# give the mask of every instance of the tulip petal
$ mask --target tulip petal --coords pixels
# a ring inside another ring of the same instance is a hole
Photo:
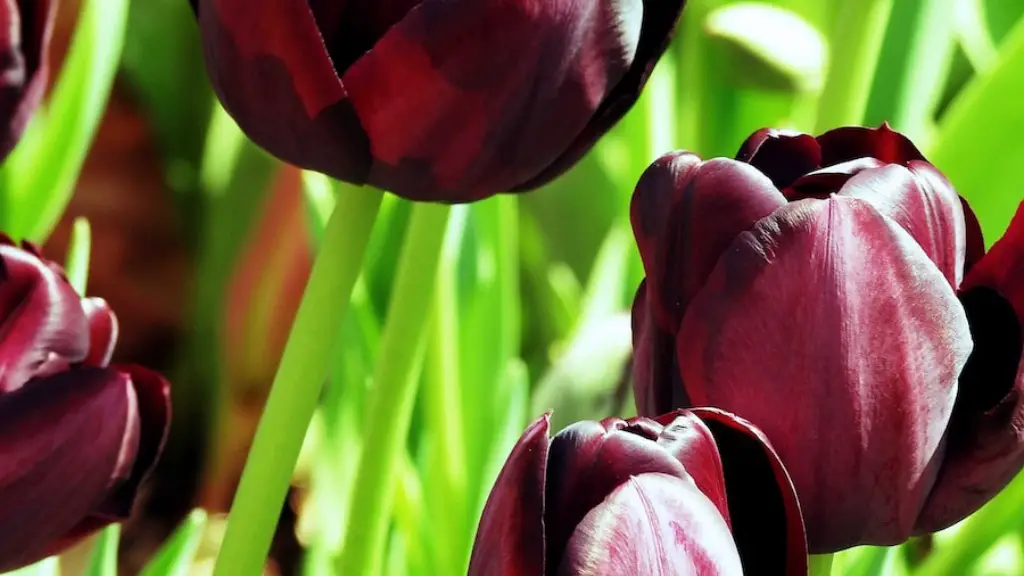
[[[336,70],[343,71],[374,47],[375,42],[422,0],[307,0]]]
[[[652,415],[670,412],[676,406],[692,406],[686,393],[676,366],[676,354],[673,336],[661,330],[651,316],[652,312],[648,303],[646,278],[639,287],[632,310],[634,355],[632,365],[632,373],[635,401],[639,413]]]
[[[113,354],[118,336],[118,325],[116,317],[104,299],[98,298],[85,298],[81,302],[89,328],[89,350],[83,362],[87,366],[104,367],[108,365]]]
[[[641,179],[637,189],[641,199],[633,201],[646,211],[644,198],[659,193],[672,199],[667,211],[667,219],[651,263],[649,256],[644,262],[647,274],[649,303],[654,313],[654,318],[663,331],[675,333],[691,299],[698,292],[720,256],[738,234],[751,228],[759,220],[786,204],[786,200],[766,176],[750,165],[728,159],[716,158],[677,174],[661,174],[662,170],[671,169],[668,165],[653,164]],[[651,238],[641,225],[642,232],[636,234],[638,238]],[[650,215],[633,217],[648,222]]]
[[[3,0],[3,6],[0,10],[0,159],[6,157],[16,144],[45,93],[48,76],[48,46],[56,11],[56,2],[49,0]]]
[[[730,525],[730,515],[723,466],[718,447],[712,432],[700,417],[690,411],[677,410],[654,419],[664,427],[656,438],[657,444],[679,461],[700,490],[719,510],[726,523]]]
[[[925,162],[912,161],[909,168],[892,164],[871,170],[862,171],[851,178],[840,191],[840,195],[863,199],[871,204],[882,214],[892,219],[912,236],[944,275],[953,289],[959,288],[962,279],[966,250],[966,226],[960,199],[950,183],[933,167]]]
[[[559,566],[558,573],[564,575],[619,576],[629,574],[656,576],[731,576],[742,573],[739,557],[727,527],[714,505],[691,482],[669,475],[649,473],[631,477],[611,493],[606,500],[587,514],[573,532]]]
[[[0,392],[10,392],[18,389],[32,378],[52,375],[85,358],[89,348],[89,329],[79,296],[65,280],[36,256],[11,245],[0,242]]]
[[[170,387],[168,382],[158,373],[136,365],[117,365],[112,368],[129,377],[137,399],[139,428],[138,450],[129,476],[110,497],[105,508],[106,513],[121,518],[128,518],[139,487],[148,477],[163,450],[168,437],[171,417]]]
[[[537,175],[575,142],[608,95],[628,72],[638,46],[643,19],[643,0],[622,0],[614,2],[471,0],[426,0],[414,8],[343,74],[343,81],[359,118],[370,137],[373,160],[369,181],[414,200],[443,199],[450,202],[470,201],[513,188]]]
[[[275,0],[198,0],[198,14],[208,73],[214,89],[225,109],[254,142],[287,162],[355,183],[365,182],[370,163],[369,143],[329,57],[312,12],[305,4]]]
[[[946,456],[935,487],[918,523],[919,531],[941,530],[972,513],[1000,491],[1024,466],[1024,203],[1022,203],[1007,232],[971,270],[966,279],[961,296],[976,346],[960,378],[960,391],[948,434]]]
[[[650,165],[640,177],[631,199],[630,208],[630,221],[644,268],[649,269],[654,267],[669,225],[669,217],[673,206],[680,200],[690,180],[702,163],[700,156],[684,151],[674,151],[661,156]]]
[[[822,153],[822,167],[866,157],[874,158],[883,162],[906,165],[915,160],[925,160],[924,156],[908,138],[898,132],[892,130],[886,122],[878,128],[856,127],[844,127],[835,129],[817,137]]]
[[[548,432],[551,418],[546,413],[528,427],[515,446],[496,480],[485,506],[478,528],[468,570],[468,576],[496,576],[518,574],[543,575],[545,568],[545,532],[544,515],[545,475],[549,446]]]
[[[567,150],[541,172],[526,182],[513,187],[514,191],[535,189],[552,180],[572,167],[590,150],[600,137],[615,125],[629,110],[637,100],[653,69],[668,45],[685,4],[684,0],[652,1],[644,0],[642,27],[631,66],[604,100],[587,125]]]
[[[749,163],[770,178],[774,185],[781,190],[788,187],[801,176],[816,170],[821,166],[821,150],[815,138],[809,135],[789,130],[766,128],[756,132],[743,143],[736,157],[738,161]]]
[[[652,440],[641,426],[631,430],[628,422],[613,418],[600,423],[589,421],[577,422],[560,431],[552,440],[548,459],[545,518],[547,554],[552,559],[560,557],[574,529],[584,516],[631,476],[648,472],[658,472],[682,478],[689,478],[680,462]]]
[[[823,199],[834,193],[838,192],[852,177],[864,171],[881,167],[886,164],[872,158],[862,158],[838,164],[829,166],[806,174],[795,180],[791,186],[783,191],[788,200],[795,201],[807,198],[816,198]]]
[[[750,422],[724,411],[711,408],[696,408],[691,411],[707,425],[722,455],[732,532],[746,573],[782,574],[798,576],[807,575],[807,543],[802,514],[794,486],[780,458],[762,432]]]
[[[0,476],[0,511],[0,571],[5,571],[34,562],[53,552],[52,542],[61,540],[100,505],[119,481],[127,477],[138,446],[135,395],[127,376],[111,370],[84,368],[58,374],[0,396]]]
[[[805,200],[790,204],[736,239],[688,310],[677,339],[681,375],[695,404],[719,407],[757,424],[772,442],[794,481],[808,530],[809,550],[813,553],[831,552],[860,544],[894,544],[908,537],[936,473],[941,440],[956,394],[956,380],[972,346],[966,320],[951,288],[911,236],[863,200],[834,196],[827,200]]]

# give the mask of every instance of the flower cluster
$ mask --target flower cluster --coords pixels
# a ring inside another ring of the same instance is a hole
[[[646,273],[633,306],[635,395],[640,419],[571,425],[549,443],[543,418],[527,431],[509,458],[483,514],[471,574],[622,574],[653,565],[640,573],[711,574],[807,573],[796,552],[828,553],[863,544],[890,545],[952,525],[979,508],[1007,484],[1024,465],[1024,342],[1024,203],[1004,236],[986,254],[979,224],[969,206],[908,139],[884,125],[878,129],[840,128],[819,136],[763,129],[746,140],[736,158],[704,160],[688,152],[669,153],[653,163],[640,179],[631,206],[632,224]]]

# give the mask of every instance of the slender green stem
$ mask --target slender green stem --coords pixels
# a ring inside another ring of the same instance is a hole
[[[910,39],[908,51],[903,62],[904,68],[897,91],[896,107],[891,121],[896,129],[908,134],[911,138],[919,139],[926,134],[927,128],[942,92],[952,61],[955,38],[954,33],[953,14],[955,10],[954,0],[920,0],[915,25],[909,28]]]
[[[74,219],[69,247],[66,259],[65,271],[69,282],[76,291],[82,296],[86,295],[89,268],[91,245],[91,229],[87,219],[81,217]]]
[[[821,555],[813,555],[809,556],[808,567],[808,572],[809,576],[830,576],[832,569],[834,554],[823,554]]]
[[[348,309],[351,292],[362,267],[363,258],[382,197],[378,190],[343,188],[345,196],[341,197],[329,221],[268,398],[232,508],[225,536],[215,569],[216,576],[261,574],[299,453],[328,371],[328,366],[340,325]]]
[[[459,333],[457,279],[457,269],[464,227],[469,207],[460,206],[453,209],[443,247],[434,302],[435,307],[425,367],[426,374],[424,395],[425,427],[431,434],[429,461],[433,469],[428,472],[430,496],[435,514],[432,520],[436,525],[433,541],[442,573],[457,573],[463,567],[456,565],[460,560],[453,556],[460,552],[468,516],[465,498],[467,481],[465,437],[463,424],[459,356]]]
[[[379,574],[389,527],[394,494],[393,483],[407,436],[413,410],[439,266],[450,205],[422,203],[415,205],[403,245],[384,328],[379,346],[368,413],[364,421],[364,447],[357,473],[345,543],[339,566],[339,573],[354,576],[375,576]]]
[[[830,66],[819,106],[816,130],[820,133],[833,128],[862,123],[894,0],[841,0],[833,24]]]

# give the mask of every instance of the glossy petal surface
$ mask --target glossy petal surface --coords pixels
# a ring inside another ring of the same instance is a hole
[[[0,361],[0,392],[9,392],[19,389],[31,378],[48,376],[67,369],[70,364],[82,361],[89,351],[89,327],[78,296],[64,278],[34,255],[11,245],[0,242]]]
[[[116,485],[128,477],[138,446],[138,417],[135,394],[128,377],[115,371],[90,368],[61,373],[0,396],[0,477],[0,509],[5,511],[0,517],[0,570],[8,570],[37,561],[52,551],[52,542],[61,539],[103,502]]]
[[[478,528],[468,571],[469,576],[499,576],[517,574],[543,575],[545,570],[544,486],[549,446],[549,416],[545,415],[530,425],[516,444],[498,477],[486,503]]]
[[[287,162],[323,172],[344,180],[357,183],[365,182],[370,163],[369,141],[347,98],[347,93],[330,59],[312,12],[305,3],[292,0],[198,0],[198,15],[208,73],[214,88],[224,107],[253,141]]]
[[[253,140],[288,162],[352,182],[369,183],[414,200],[466,202],[501,192],[538,187],[570,168],[631,107],[668,42],[684,1],[604,0],[583,3],[572,0],[388,0],[384,1],[196,0],[209,73],[223,105]]]
[[[970,271],[961,294],[975,344],[971,357],[960,378],[961,389],[948,435],[947,453],[937,483],[919,522],[918,530],[929,531],[945,528],[973,512],[1001,490],[1024,466],[1024,320],[1024,204],[1022,204],[1006,233]]]
[[[735,575],[741,573],[739,557],[727,526],[712,503],[689,481],[668,475],[649,473],[629,478],[602,503],[587,514],[572,534],[557,574],[570,575],[618,576],[628,574],[641,574],[653,576],[694,576]]]
[[[634,475],[650,472],[664,473],[681,479],[689,477],[683,466],[672,454],[658,446],[651,438],[629,431],[624,420],[610,419],[602,423],[590,421],[578,422],[562,430],[552,439],[548,463],[545,518],[547,556],[552,559],[561,558],[563,550],[576,526],[590,510],[602,502],[608,495]]]
[[[718,406],[757,424],[771,441],[791,474],[805,516],[811,553],[829,552],[862,543],[893,544],[907,538],[933,481],[941,456],[940,444],[956,393],[956,379],[972,346],[966,320],[948,283],[909,234],[865,201],[837,196],[829,200],[805,200],[787,206],[739,236],[725,253],[707,283],[689,307],[676,341],[683,380],[695,404]]]
[[[343,81],[357,114],[370,139],[373,159],[369,179],[382,188],[402,191],[403,195],[416,200],[433,199],[444,191],[460,191],[452,200],[470,201],[513,188],[539,173],[574,142],[605,99],[630,68],[637,48],[643,20],[642,0],[624,0],[581,3],[570,0],[535,2],[491,0],[424,1],[376,42],[375,47],[344,72]]]
[[[786,203],[785,199],[768,178],[749,165],[726,159],[716,159],[696,164],[692,155],[671,155],[649,167],[639,182],[631,205],[631,219],[647,275],[648,303],[660,328],[674,334],[691,300],[700,289],[721,255],[730,245],[735,237]]]
[[[83,361],[87,366],[104,367],[108,365],[114,352],[118,334],[118,325],[116,317],[113,312],[104,300],[99,298],[86,298],[81,301],[89,329],[89,350],[86,357]]]
[[[909,168],[894,164],[860,172],[846,182],[838,194],[865,200],[870,203],[882,214],[892,219],[911,235],[943,274],[953,290],[960,286],[966,253],[966,226],[959,196],[948,181],[934,167],[924,162],[912,161]]]

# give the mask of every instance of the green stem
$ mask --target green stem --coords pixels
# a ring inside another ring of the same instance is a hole
[[[414,405],[436,282],[450,205],[422,203],[415,205],[404,241],[376,362],[368,414],[364,421],[364,447],[357,473],[343,554],[339,559],[339,573],[354,576],[374,576],[381,573],[380,566],[390,524],[394,492],[393,483],[407,436]]]
[[[85,297],[87,290],[91,245],[91,229],[88,220],[82,217],[74,219],[65,267],[66,275],[69,282],[79,295]]]
[[[834,556],[833,554],[822,554],[820,555],[810,555],[808,562],[808,572],[809,576],[830,576],[831,573]]]
[[[324,233],[324,240],[315,261],[277,372],[235,497],[223,543],[215,567],[215,576],[261,574],[301,447],[327,375],[330,358],[341,322],[348,309],[351,292],[361,269],[365,251],[382,198],[382,193],[372,189],[350,189],[345,187]]]
[[[954,43],[953,13],[955,9],[954,0],[920,0],[914,26],[910,27],[909,48],[904,58],[904,68],[897,91],[896,106],[891,121],[895,128],[918,140],[926,134],[928,126],[942,92],[952,62]]]
[[[459,359],[459,311],[457,285],[457,269],[468,206],[460,206],[453,209],[443,248],[435,296],[432,329],[425,366],[426,373],[424,394],[425,426],[430,432],[430,461],[433,468],[429,473],[432,508],[437,529],[432,531],[441,573],[457,573],[461,567],[453,555],[460,552],[468,514],[465,499],[467,480],[465,438],[463,424]]]
[[[894,0],[842,0],[833,22],[832,51],[828,74],[819,106],[816,131],[820,133],[836,127],[859,124],[863,121],[872,84]]]

